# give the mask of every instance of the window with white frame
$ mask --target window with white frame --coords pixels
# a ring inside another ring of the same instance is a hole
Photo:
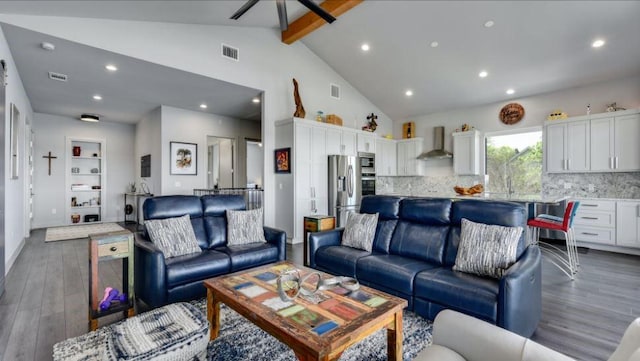
[[[486,176],[485,187],[487,192],[514,194],[539,194],[541,190],[542,162],[542,130],[537,129],[518,132],[487,134],[485,138],[485,172]]]

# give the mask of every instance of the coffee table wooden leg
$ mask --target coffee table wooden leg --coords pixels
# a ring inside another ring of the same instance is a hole
[[[217,338],[219,333],[220,327],[220,302],[216,298],[214,293],[211,289],[207,289],[207,314],[210,325],[210,340],[213,340]]]
[[[387,325],[387,343],[388,361],[402,361],[402,344],[403,340],[402,321],[402,311],[398,311],[400,312],[395,313],[393,321]]]

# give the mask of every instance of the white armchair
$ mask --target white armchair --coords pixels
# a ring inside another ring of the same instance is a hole
[[[574,361],[573,359],[521,336],[483,321],[452,310],[444,310],[436,316],[433,334],[433,343],[417,355],[414,361],[557,361]],[[630,324],[625,332],[619,345],[607,361],[640,361],[640,317]]]

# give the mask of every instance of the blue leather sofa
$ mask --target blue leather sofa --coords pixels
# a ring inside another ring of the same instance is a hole
[[[406,299],[409,309],[431,320],[443,309],[452,309],[481,319],[527,337],[533,335],[541,315],[541,254],[537,246],[528,246],[524,234],[520,240],[517,252],[517,260],[500,280],[452,270],[460,241],[461,218],[465,218],[474,222],[507,226],[526,226],[527,217],[524,206],[515,203],[478,200],[464,200],[452,202],[448,199],[424,198],[405,198],[390,196],[367,196],[362,199],[360,213],[380,213],[372,252],[341,246],[342,229],[312,233],[309,238],[310,267],[334,274],[355,277],[363,284]]]
[[[196,196],[176,195],[149,198],[143,203],[144,220],[171,218],[189,214],[192,226],[202,252],[165,259],[163,254],[148,238],[146,231],[138,232],[135,243],[135,287],[136,297],[152,307],[157,307],[170,303],[195,299],[203,296],[207,293],[202,281],[208,278],[262,265],[284,260],[286,236],[285,232],[264,226],[264,233],[267,243],[257,243],[227,247],[226,241],[227,233],[226,210],[245,210],[245,199],[239,195],[209,195],[200,197]]]

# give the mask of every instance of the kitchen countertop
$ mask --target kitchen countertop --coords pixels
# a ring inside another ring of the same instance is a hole
[[[447,198],[459,200],[466,199],[490,200],[503,201],[508,201],[520,203],[533,203],[556,204],[571,198],[567,196],[543,196],[539,194],[527,194],[513,193],[515,194],[485,192],[480,194],[465,196],[454,193],[441,193],[413,194],[409,195],[398,192],[390,192],[386,195],[407,196],[434,198]]]

